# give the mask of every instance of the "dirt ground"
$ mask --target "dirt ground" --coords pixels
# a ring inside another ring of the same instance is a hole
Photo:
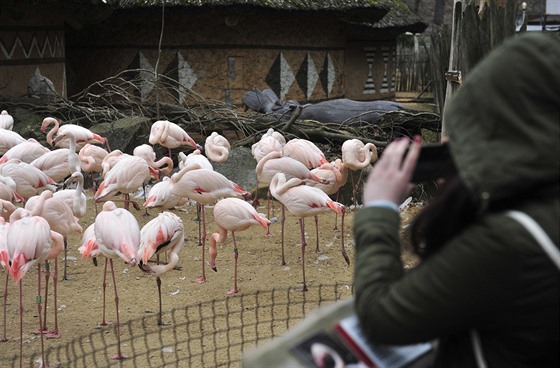
[[[273,236],[266,238],[264,229],[256,226],[237,234],[239,248],[238,295],[263,290],[280,289],[301,286],[302,276],[300,261],[300,232],[297,218],[288,215],[286,222],[285,254],[287,263],[284,267],[280,261],[281,249],[280,222],[273,223],[270,228]],[[215,299],[227,298],[226,291],[233,287],[233,250],[231,236],[218,248],[217,273],[211,270],[207,261],[206,270],[207,282],[199,285],[195,281],[201,273],[201,248],[198,244],[198,226],[196,208],[192,203],[172,211],[184,220],[186,242],[180,254],[179,270],[170,271],[162,277],[163,312],[173,309]],[[102,289],[103,259],[95,266],[91,260],[82,260],[78,248],[81,244],[81,235],[71,235],[68,240],[68,281],[60,281],[58,285],[58,315],[60,339],[45,339],[45,347],[63,345],[98,328],[102,310]],[[306,251],[306,273],[308,285],[352,283],[354,260],[354,245],[352,235],[352,226],[355,210],[350,209],[346,215],[343,233],[338,216],[338,231],[334,231],[335,216],[331,213],[320,217],[319,225],[321,254],[315,253],[315,231],[312,218],[306,220],[306,236],[308,243]],[[155,278],[119,261],[115,261],[116,281],[119,292],[121,322],[158,313],[157,294]],[[40,351],[40,339],[31,332],[38,327],[39,321],[35,301],[37,293],[37,271],[35,267],[24,277],[23,284],[24,324],[23,329],[24,355]],[[9,341],[0,343],[0,356],[11,356],[19,351],[19,305],[17,285],[10,279],[8,286],[6,331]],[[107,292],[107,318],[112,322],[115,318],[115,312],[112,281],[108,277]],[[95,220],[93,200],[89,200],[87,214],[79,220],[84,230]],[[144,216],[144,210],[132,210],[141,226],[158,214],[157,209],[151,209],[148,216]],[[48,305],[48,327],[53,328],[53,291],[52,282],[49,286]],[[218,229],[212,218],[212,207],[206,207],[208,237]],[[344,232],[344,245],[352,263],[348,266],[341,255],[341,236]],[[407,224],[413,216],[417,208],[413,206],[403,213],[403,224]],[[406,250],[403,254],[405,266],[410,267],[416,260]],[[273,202],[272,220],[279,219],[281,214],[279,203]],[[59,281],[63,274],[63,256],[59,260]],[[260,212],[266,213],[266,200],[261,200]],[[6,273],[3,269],[0,274],[3,285]],[[90,199],[93,194],[88,190],[87,194]]]

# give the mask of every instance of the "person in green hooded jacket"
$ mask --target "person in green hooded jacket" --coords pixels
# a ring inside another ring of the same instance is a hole
[[[537,222],[558,250],[560,226],[560,43],[558,38],[540,32],[513,36],[494,49],[468,74],[464,83],[453,96],[444,112],[449,149],[457,170],[456,174],[446,180],[438,194],[415,219],[411,233],[412,243],[421,260],[418,266],[405,272],[400,257],[399,221],[398,204],[404,200],[412,187],[410,180],[421,146],[420,140],[400,139],[389,144],[367,178],[363,194],[364,207],[357,212],[354,222],[354,234],[356,249],[354,283],[354,306],[365,336],[373,344],[408,344],[437,340],[434,367],[559,367],[560,275],[558,267],[524,226],[505,213],[510,210],[522,211]]]

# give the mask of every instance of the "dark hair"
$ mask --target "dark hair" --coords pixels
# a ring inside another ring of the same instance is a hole
[[[411,229],[411,240],[413,248],[420,257],[425,259],[442,247],[445,243],[474,221],[476,217],[478,207],[467,189],[457,175],[448,179],[440,191],[422,211],[417,216],[413,222]]]

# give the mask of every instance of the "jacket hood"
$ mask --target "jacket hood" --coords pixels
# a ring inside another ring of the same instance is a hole
[[[560,172],[560,40],[554,36],[541,33],[524,33],[512,37],[496,48],[469,73],[465,82],[453,96],[445,110],[443,116],[449,139],[450,149],[458,170],[460,178],[483,208],[488,202],[512,197],[536,186],[558,185]]]

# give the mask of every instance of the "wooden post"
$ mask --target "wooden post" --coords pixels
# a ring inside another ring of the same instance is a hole
[[[451,36],[450,55],[448,72],[444,74],[447,81],[443,112],[450,98],[462,82],[461,72],[458,69],[459,43],[460,30],[463,10],[462,7],[462,0],[454,0],[453,11],[452,31]],[[446,129],[445,120],[442,119],[442,131],[441,136],[442,138],[446,136]]]

